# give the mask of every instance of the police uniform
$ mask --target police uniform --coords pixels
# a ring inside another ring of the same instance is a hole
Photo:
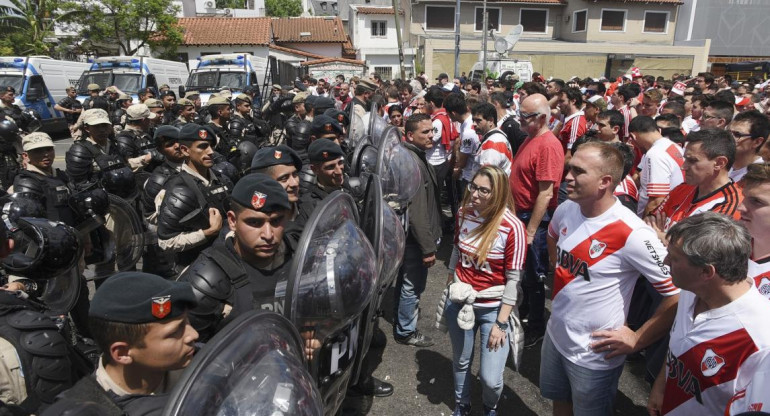
[[[105,321],[134,325],[162,322],[182,316],[189,309],[196,306],[197,302],[189,284],[180,282],[169,281],[155,275],[136,272],[121,272],[108,279],[96,292],[92,300],[89,316]],[[168,371],[156,390],[149,394],[134,394],[127,391],[106,371],[103,358],[101,359],[95,373],[80,380],[73,387],[57,396],[59,408],[76,408],[80,403],[91,402],[101,407],[102,415],[110,416],[159,414],[167,400],[179,371]]]
[[[287,274],[295,247],[295,241],[285,232],[280,245],[269,266],[257,268],[242,259],[235,250],[235,232],[231,232],[223,239],[218,239],[213,246],[204,250],[201,254],[180,277],[180,281],[188,282],[192,285],[199,305],[190,312],[191,322],[204,341],[214,335],[216,331],[244,312],[253,309],[267,309],[282,313],[282,305],[276,304],[275,296],[276,286],[281,282],[287,280]],[[264,174],[254,173],[246,176],[235,186],[231,199],[246,209],[267,213],[290,210],[288,196],[280,184]]]
[[[86,110],[91,109],[93,105],[92,101],[92,97],[89,96],[84,100],[83,104],[83,108]],[[89,84],[87,87],[88,91],[100,91],[101,87],[97,84]]]
[[[181,128],[184,124],[188,124],[190,121],[186,120],[181,114],[169,124],[177,128]],[[180,113],[184,108],[189,106],[194,107],[194,103],[190,100],[186,98],[180,98],[177,103],[180,109]]]
[[[232,182],[226,177],[218,175],[209,168],[208,177],[204,177],[185,164],[179,173],[169,179],[158,197],[162,199],[158,213],[158,230],[159,244],[162,249],[176,253],[176,262],[179,267],[189,265],[201,251],[213,243],[213,239],[207,239],[203,232],[208,226],[208,208],[215,208],[220,211],[222,218],[226,217],[225,203],[233,187]],[[191,143],[201,140],[206,140],[213,146],[215,137],[211,127],[187,124],[179,132],[179,142]]]
[[[19,144],[20,140],[19,130],[15,122],[11,120],[0,118],[0,188],[5,189],[13,183],[14,178],[20,170],[21,166],[19,162],[19,156],[17,148]]]
[[[285,145],[279,145],[272,147],[265,147],[261,149],[255,154],[251,163],[250,171],[255,172],[272,166],[281,165],[293,165],[299,175],[302,170],[303,163],[298,153]],[[296,219],[298,212],[298,202],[294,202],[291,207],[291,222]]]
[[[124,130],[115,135],[116,148],[116,152],[125,159],[130,168],[135,172],[146,167],[149,163],[145,161],[145,155],[154,149],[154,144],[149,134],[138,127],[129,123]],[[147,106],[143,104],[134,104],[126,110],[127,119],[130,121],[139,121],[145,119],[154,119],[158,116],[149,110]],[[159,164],[162,160],[157,154],[154,159],[155,165]]]
[[[56,104],[68,110],[82,110],[83,106],[81,102],[75,98],[68,96],[66,96]],[[64,113],[64,116],[67,123],[70,126],[76,123],[80,113]]]
[[[228,134],[230,137],[244,139],[259,145],[262,138],[258,137],[256,126],[249,113],[245,117],[236,111],[234,111],[228,125]],[[251,98],[245,94],[240,94],[235,99],[247,102],[251,105],[252,101]]]
[[[13,103],[9,105],[4,103],[5,102],[0,101],[0,115],[4,116],[0,117],[13,121],[18,127],[23,127],[22,112],[21,108],[17,105]],[[2,93],[12,92],[15,94],[15,89],[9,85],[4,87],[0,88]]]
[[[304,226],[309,219],[318,203],[332,193],[340,188],[327,188],[317,183],[311,183],[303,181],[301,191],[298,207],[298,214],[295,222],[300,226]],[[308,151],[310,163],[322,163],[338,159],[345,156],[340,146],[328,139],[317,139],[309,146]]]

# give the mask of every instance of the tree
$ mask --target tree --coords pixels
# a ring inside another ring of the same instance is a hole
[[[165,55],[172,55],[183,39],[182,29],[177,25],[176,14],[179,8],[173,5],[172,0],[84,0],[73,7],[87,15],[77,20],[82,27],[81,35],[86,42],[82,45],[85,49],[96,49],[98,45],[112,44],[117,46],[121,54],[128,56],[134,55],[145,46],[163,50]]]
[[[216,0],[216,9],[224,9],[228,8],[233,9],[241,9],[245,8],[245,0]]]
[[[54,28],[58,24],[76,18],[81,12],[77,10],[70,10],[71,3],[58,0],[8,0],[12,6],[0,6],[0,34],[3,38],[2,51],[21,55],[50,54],[55,43],[50,41],[55,38]]]
[[[294,17],[302,15],[302,7],[301,0],[265,0],[265,12],[267,16],[276,17]]]

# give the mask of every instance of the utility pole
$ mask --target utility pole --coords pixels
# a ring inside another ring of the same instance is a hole
[[[459,78],[460,44],[460,12],[461,5],[460,0],[456,0],[455,26],[455,53],[454,74],[454,78]]]
[[[482,55],[482,73],[486,74],[487,62],[487,43],[488,23],[487,0],[484,0],[483,5],[483,26]]]
[[[400,68],[400,76],[402,80],[406,79],[405,75],[404,58],[403,51],[402,38],[400,26],[399,15],[398,0],[392,0],[393,7],[394,11],[394,18],[397,37],[398,48]]]

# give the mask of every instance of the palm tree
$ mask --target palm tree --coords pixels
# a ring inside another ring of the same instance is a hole
[[[41,54],[49,54],[53,45],[47,40],[55,36],[54,26],[75,16],[79,11],[67,11],[63,8],[67,3],[60,0],[8,0],[12,6],[0,6],[0,35],[11,36],[18,42],[13,45],[16,53],[24,55]]]

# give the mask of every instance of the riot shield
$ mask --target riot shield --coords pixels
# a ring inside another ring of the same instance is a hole
[[[379,147],[380,141],[382,137],[384,130],[389,126],[387,122],[379,114],[377,105],[373,104],[370,112],[369,113],[368,128],[368,132],[371,138],[374,145]]]
[[[124,271],[132,269],[140,259],[144,251],[145,239],[143,223],[137,212],[136,208],[124,199],[112,194],[108,194],[110,203],[105,225],[106,232],[99,233],[98,241],[93,241],[105,254],[100,261],[92,263],[96,265],[94,279],[106,278],[116,271]]]
[[[401,142],[401,137],[396,126],[391,126],[383,131],[381,142],[378,148],[378,155],[376,169],[376,173],[380,176],[382,184],[383,198],[396,212],[401,212],[416,194],[423,181],[417,162]]]
[[[323,415],[320,395],[310,375],[304,367],[303,348],[300,336],[288,320],[276,313],[265,311],[250,311],[240,316],[214,336],[196,355],[172,391],[162,414],[166,416],[189,415],[216,415],[227,416],[276,415],[319,416]]]
[[[361,177],[363,181],[370,175],[374,173],[376,168],[377,154],[377,149],[372,144],[369,136],[365,136],[360,140],[355,148],[350,161],[351,170],[350,177]]]
[[[363,120],[355,112],[351,112],[350,127],[349,125],[347,138],[348,148],[355,148],[358,144],[366,135],[366,127]]]
[[[312,348],[312,358],[309,364],[310,373],[316,381],[323,397],[325,414],[334,414],[340,406],[346,392],[358,350],[358,334],[360,318],[371,299],[376,287],[377,258],[372,247],[363,231],[358,226],[358,213],[353,197],[340,191],[335,191],[319,203],[308,221],[297,246],[288,276],[284,302],[284,313],[299,330],[307,348]]]

